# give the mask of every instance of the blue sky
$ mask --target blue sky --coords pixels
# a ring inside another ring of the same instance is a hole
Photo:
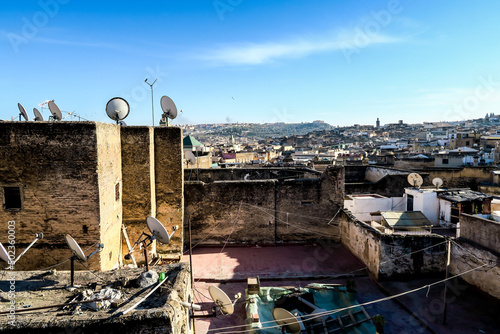
[[[129,101],[132,110],[126,121],[129,125],[152,125],[150,88],[143,80],[159,78],[154,87],[155,123],[160,119],[160,96],[169,95],[183,112],[173,124],[237,122],[300,122],[323,120],[333,125],[374,124],[377,117],[385,124],[402,120],[409,123],[428,121],[451,121],[482,117],[487,113],[500,113],[500,25],[497,18],[500,8],[499,1],[456,1],[445,3],[424,0],[376,1],[233,0],[121,1],[43,0],[39,1],[4,1],[0,12],[1,76],[0,120],[18,116],[17,102],[22,102],[32,119],[32,109],[42,102],[54,99],[60,109],[90,120],[110,122],[105,113],[105,105],[110,98],[121,96]],[[48,110],[42,109],[43,117],[49,117]]]

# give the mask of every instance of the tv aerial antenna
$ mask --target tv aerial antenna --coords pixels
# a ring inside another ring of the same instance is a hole
[[[144,232],[142,233],[129,251],[128,255],[125,255],[125,259],[130,259],[135,247],[140,244],[141,249],[143,249],[145,259],[146,271],[149,271],[149,263],[147,247],[152,244],[154,240],[158,240],[159,243],[164,244],[168,244],[176,231],[178,230],[178,225],[173,226],[173,232],[170,234],[159,220],[149,215],[146,219],[147,226],[151,234],[148,234]]]
[[[3,261],[8,263],[12,269],[16,262],[34,245],[39,239],[43,239],[43,233],[37,233],[34,240],[28,246],[18,257],[14,259],[15,255],[14,252],[10,251],[8,252],[2,244],[0,241],[0,259]]]
[[[25,109],[20,102],[19,104],[18,102],[18,107],[20,112],[19,115],[19,121],[21,121],[21,117],[22,117],[26,120],[24,121],[29,121],[29,118],[27,113]]]
[[[77,242],[68,234],[66,234],[65,239],[69,247],[72,251],[73,252],[73,256],[71,258],[71,287],[74,287],[74,264],[75,260],[78,260],[82,262],[87,262],[87,260],[99,251],[103,249],[105,244],[101,243],[97,246],[97,249],[88,256],[85,256],[85,254]]]
[[[109,118],[113,119],[118,124],[122,125],[126,123],[121,120],[126,118],[130,111],[130,106],[126,100],[120,97],[116,97],[109,100],[106,105],[106,112]]]
[[[420,188],[420,187],[423,183],[423,179],[421,175],[417,173],[411,173],[407,176],[407,180],[409,184],[416,188]]]
[[[157,81],[157,77],[151,84],[148,82],[148,78],[146,78],[145,81],[145,83],[149,85],[151,89],[151,93],[152,109],[152,126],[154,126],[154,109],[153,92],[153,86]]]
[[[177,108],[175,104],[171,98],[167,96],[162,96],[160,102],[163,113],[162,116],[161,123],[166,125],[169,126],[169,119],[174,119],[178,116]]]
[[[55,103],[53,99],[52,101],[48,101],[48,107],[52,115],[53,120],[57,121],[61,121],[62,119],[62,114],[59,108]]]
[[[33,112],[35,117],[34,120],[35,121],[44,121],[43,117],[39,110],[37,108],[33,108]]]
[[[443,185],[443,180],[440,178],[437,177],[433,179],[432,182],[433,185],[437,187],[435,188],[438,189]]]

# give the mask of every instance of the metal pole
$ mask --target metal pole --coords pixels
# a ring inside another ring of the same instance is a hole
[[[145,83],[146,83],[150,86],[151,90],[152,107],[152,126],[154,126],[155,125],[154,120],[154,105],[153,90],[153,86],[156,82],[157,80],[156,78],[152,84],[150,84],[146,81],[149,79],[145,79]]]
[[[144,255],[145,259],[146,271],[149,271],[149,264],[148,253],[147,248],[143,242],[142,246],[143,246]]]
[[[443,297],[443,302],[444,306],[443,309],[443,313],[442,324],[446,324],[446,320],[447,302],[446,303],[447,290],[448,280],[447,282],[448,276],[449,268],[451,257],[451,242],[449,238],[448,237],[447,248],[447,261],[446,266],[445,281],[444,283],[445,285]]]
[[[191,227],[191,223],[190,218],[188,218],[188,222],[189,240],[189,255],[190,267],[190,271],[191,285],[192,283],[191,289],[193,292],[193,300],[194,298],[194,277],[193,273],[192,254],[192,240]],[[196,331],[195,326],[195,321],[193,320],[192,319],[193,323],[192,322],[193,333],[197,332]],[[190,317],[193,318],[193,315]]]
[[[72,256],[71,259],[71,285],[69,286],[73,287],[74,285],[74,266],[75,256]]]

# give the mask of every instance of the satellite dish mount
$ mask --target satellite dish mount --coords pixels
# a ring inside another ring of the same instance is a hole
[[[10,255],[2,244],[1,242],[0,245],[0,259],[8,263],[9,265],[8,269],[14,269],[13,267],[18,260],[36,243],[39,239],[43,239],[43,233],[37,233],[34,240],[28,246],[16,259],[14,259],[14,255]]]
[[[116,121],[116,124],[121,124],[120,122],[125,123],[121,121],[126,118],[128,115],[130,111],[130,107],[127,101],[124,99],[120,97],[116,97],[109,100],[106,105],[106,112],[109,118]]]
[[[104,244],[100,243],[95,251],[90,254],[89,256],[85,256],[84,252],[83,251],[75,240],[68,234],[66,234],[65,237],[67,243],[73,253],[73,255],[71,258],[71,287],[74,287],[74,264],[75,260],[78,260],[82,262],[85,262],[96,253],[104,248]]]
[[[174,119],[177,117],[178,111],[177,113],[177,108],[175,104],[171,98],[167,96],[162,96],[161,100],[160,101],[161,107],[163,112],[162,117],[160,124],[165,124],[169,127],[169,119]]]
[[[214,302],[214,306],[212,308],[212,313],[208,314],[198,315],[191,314],[193,309],[199,309],[197,304],[192,304],[191,308],[189,305],[182,304],[191,310],[190,317],[193,318],[212,318],[217,316],[217,309],[224,315],[230,315],[234,313],[234,306],[241,297],[241,293],[236,294],[233,301],[231,301],[224,291],[219,288],[214,286],[209,286],[209,292],[211,297]]]

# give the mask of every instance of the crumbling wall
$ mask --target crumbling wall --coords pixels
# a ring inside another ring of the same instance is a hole
[[[497,263],[500,263],[500,255],[496,253],[470,243],[465,240],[459,239],[452,243],[450,270],[450,275],[457,275],[465,272],[477,267],[484,266],[461,276],[465,281],[496,298],[500,298],[500,268]]]
[[[217,181],[239,181],[262,180],[266,180],[273,179],[282,180],[290,178],[319,178],[322,173],[308,168],[212,168],[208,169],[198,168],[185,169],[185,181],[202,181],[206,183],[209,183]]]
[[[342,243],[357,257],[363,262],[377,279],[381,280],[414,277],[438,273],[444,270],[446,254],[446,248],[444,237],[436,235],[388,235],[381,232],[367,224],[358,220],[348,210],[342,210],[341,231]]]
[[[497,168],[494,166],[487,166],[475,167],[456,168],[426,168],[424,172],[429,173],[429,179],[431,180],[437,177],[443,179],[443,188],[470,188],[473,190],[478,190],[479,182],[489,182],[491,171]]]
[[[460,238],[466,239],[500,254],[500,223],[495,221],[473,216],[468,214],[462,213],[460,216]]]
[[[193,243],[202,242],[206,244],[230,243],[265,244],[272,244],[284,242],[304,242],[321,239],[339,239],[340,232],[334,221],[330,222],[343,204],[343,167],[330,167],[320,178],[310,179],[284,179],[224,181],[217,181],[210,183],[191,181],[185,183],[186,220],[191,219]],[[252,172],[251,176],[266,175],[275,171],[253,170],[246,173],[236,172],[243,176]]]

